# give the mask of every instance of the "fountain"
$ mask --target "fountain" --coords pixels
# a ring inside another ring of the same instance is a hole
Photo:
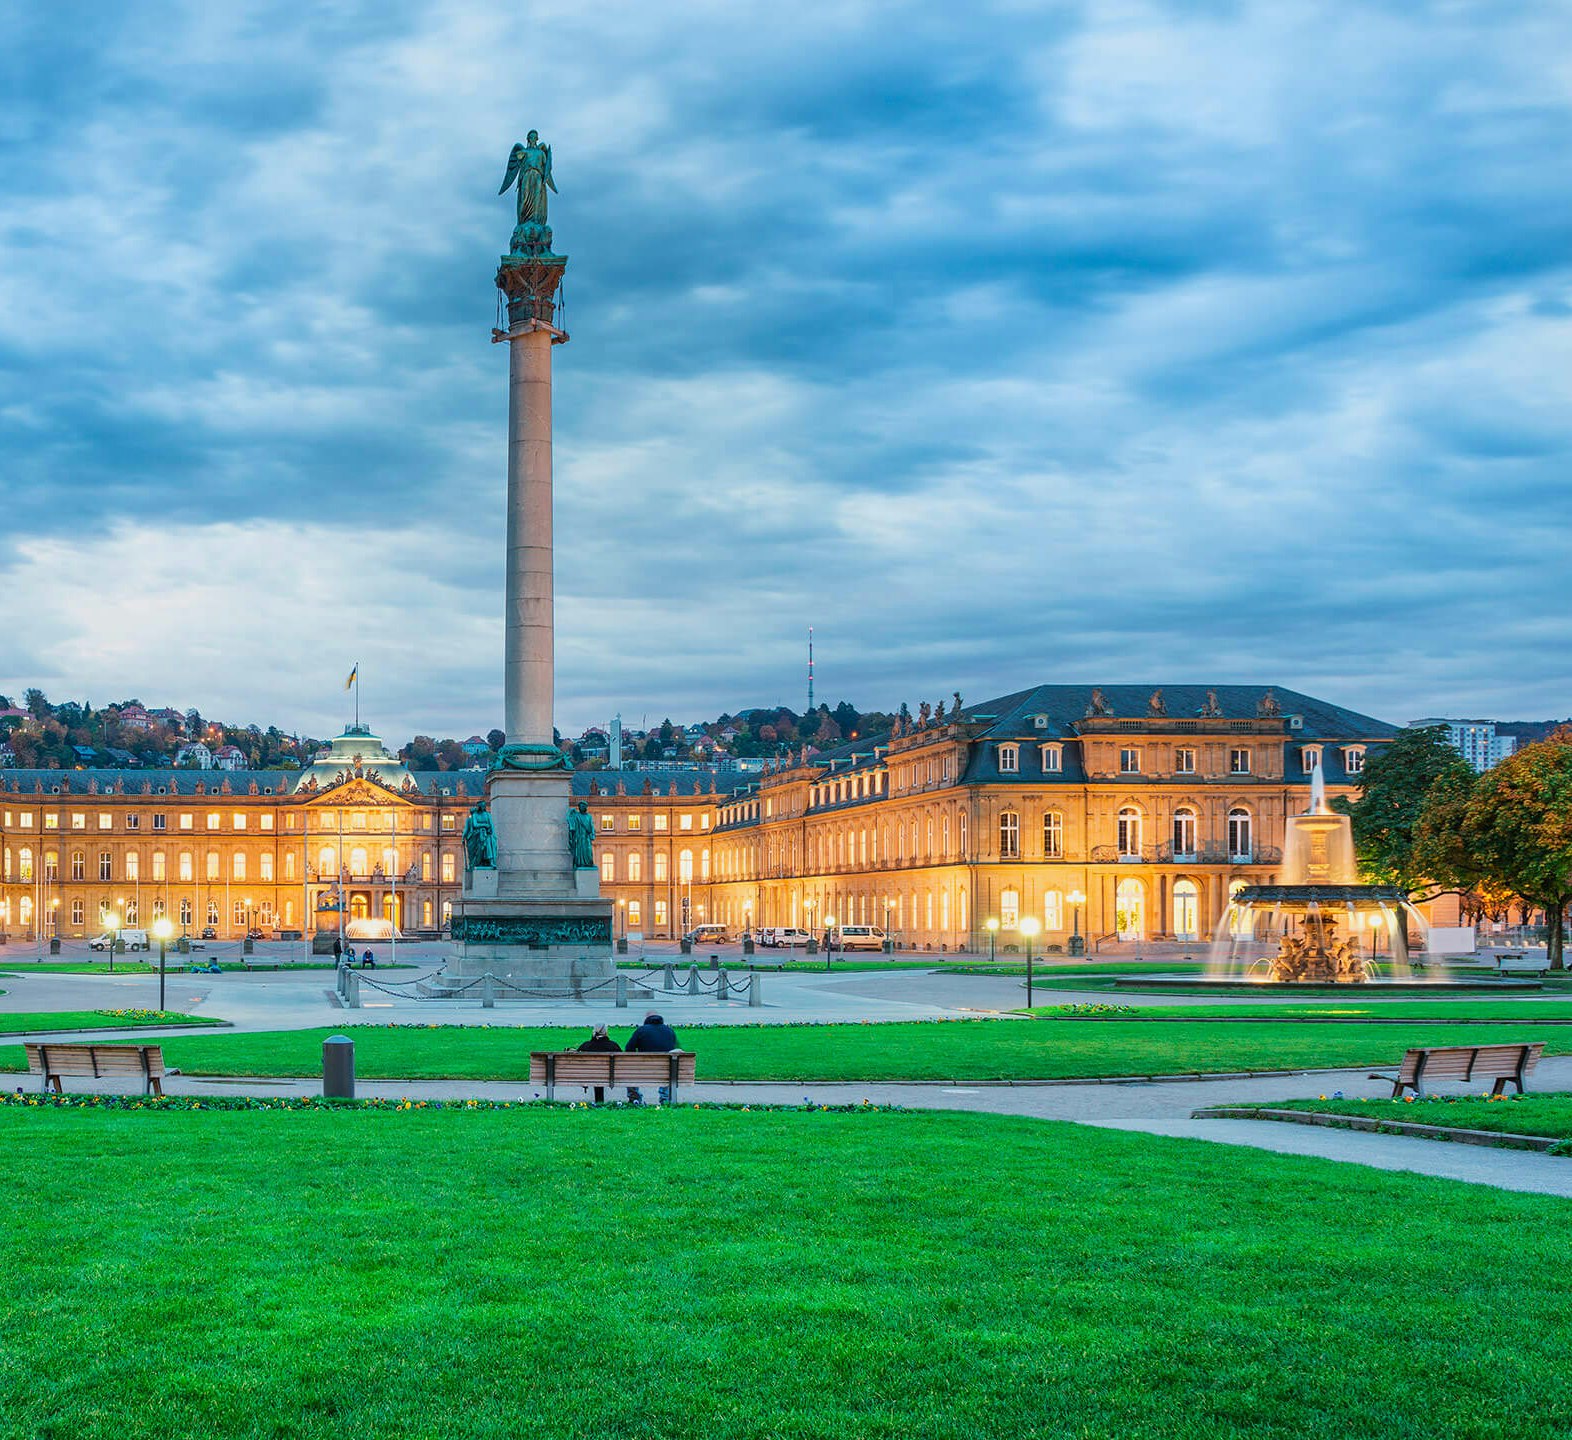
[[[1369,983],[1378,979],[1375,960],[1383,930],[1390,939],[1389,983],[1411,980],[1407,937],[1424,932],[1424,921],[1400,888],[1359,884],[1349,817],[1332,812],[1326,802],[1324,780],[1319,768],[1312,772],[1309,811],[1288,818],[1280,883],[1243,887],[1232,897],[1213,944],[1210,974],[1266,983],[1332,985]]]

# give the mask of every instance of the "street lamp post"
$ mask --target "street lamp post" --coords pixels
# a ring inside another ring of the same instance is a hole
[[[805,953],[812,953],[807,946],[815,946],[814,924],[813,913],[816,908],[816,901],[810,897],[803,901],[803,909],[805,913],[806,927],[809,938],[805,949]]]
[[[1027,1008],[1031,1009],[1033,1001],[1033,939],[1040,929],[1040,922],[1033,916],[1028,916],[1021,919],[1019,926],[1020,932],[1026,937],[1026,978]]]
[[[173,932],[173,926],[166,916],[160,916],[154,923],[153,930],[160,946],[159,971],[159,1010],[162,1015],[165,1009],[165,993],[166,953],[167,942]]]
[[[886,918],[886,935],[893,953],[898,943],[892,922],[897,903],[893,898],[887,898],[885,902]]]
[[[836,916],[828,914],[824,916],[825,953],[826,971],[830,971],[833,952],[832,932],[836,922]]]
[[[1069,943],[1069,953],[1073,956],[1078,956],[1084,954],[1084,942],[1080,933],[1079,925],[1080,917],[1080,907],[1085,903],[1086,897],[1084,893],[1076,889],[1069,892],[1067,898],[1074,908],[1074,931]]]
[[[110,938],[109,949],[109,973],[113,974],[115,953],[119,942],[119,935],[121,927],[121,918],[119,912],[111,911],[106,915],[106,924]]]
[[[988,933],[990,949],[989,954],[990,963],[994,963],[996,956],[996,937],[1001,924],[997,918],[991,917],[984,923]]]

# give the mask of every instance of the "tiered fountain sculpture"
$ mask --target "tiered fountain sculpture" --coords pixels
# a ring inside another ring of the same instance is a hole
[[[1408,934],[1422,933],[1424,921],[1397,887],[1358,884],[1350,818],[1331,811],[1326,803],[1324,782],[1319,768],[1312,774],[1309,812],[1288,818],[1280,883],[1242,888],[1226,911],[1213,948],[1213,972],[1279,983],[1340,984],[1365,983],[1375,978],[1375,959],[1383,933],[1389,938],[1392,979],[1409,979]]]

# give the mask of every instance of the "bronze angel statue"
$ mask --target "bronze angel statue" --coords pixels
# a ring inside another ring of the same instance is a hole
[[[517,185],[517,228],[514,233],[514,250],[520,249],[520,243],[550,246],[552,234],[547,226],[548,203],[547,191],[556,192],[552,171],[551,146],[540,143],[538,132],[531,129],[524,144],[515,144],[510,153],[505,179],[498,193],[506,193],[511,186]]]

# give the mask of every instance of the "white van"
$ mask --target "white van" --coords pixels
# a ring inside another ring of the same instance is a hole
[[[839,930],[836,941],[837,948],[844,950],[882,950],[887,937],[883,930],[876,927],[864,925],[842,925]]]
[[[142,950],[150,950],[148,931],[128,928],[118,931],[118,937],[127,951]],[[89,949],[96,951],[107,951],[117,938],[112,932],[105,932],[89,942]]]
[[[727,938],[727,928],[724,924],[714,923],[703,923],[695,926],[681,937],[691,944],[715,944],[724,943]]]
[[[795,927],[765,927],[758,932],[758,942],[761,946],[773,948],[793,948],[806,945],[811,937],[806,929]]]

